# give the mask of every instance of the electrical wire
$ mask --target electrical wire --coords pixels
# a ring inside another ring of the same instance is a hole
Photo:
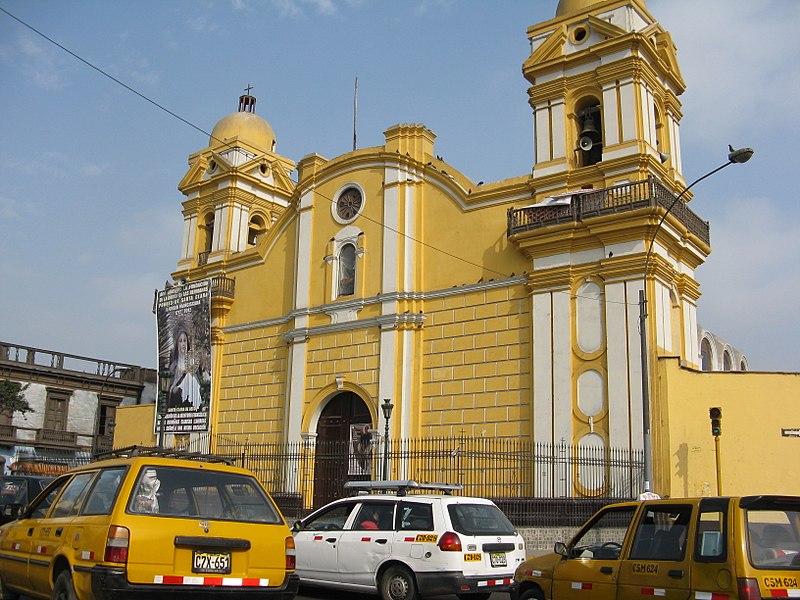
[[[230,147],[230,144],[216,138],[212,134],[142,93],[71,50],[28,23],[8,11],[0,5],[0,11],[82,63],[169,115],[217,142]],[[504,273],[483,265],[473,262],[404,233],[361,213],[360,217],[415,243],[486,272],[504,277],[508,276]],[[584,298],[596,301],[597,298],[574,294],[568,291],[555,290],[554,293],[567,293],[573,298]],[[333,204],[335,200],[315,191],[314,193]],[[629,305],[637,305],[637,303],[620,302],[605,300],[609,303]]]

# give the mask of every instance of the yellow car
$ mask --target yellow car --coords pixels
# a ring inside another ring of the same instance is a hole
[[[515,600],[626,600],[652,598],[707,600],[759,600],[763,598],[800,598],[800,497],[778,496],[748,496],[658,500],[612,504],[600,510],[583,526],[569,543],[556,542],[553,553],[529,559],[517,568],[511,596]]]
[[[6,600],[21,595],[62,600],[107,600],[165,595],[202,600],[236,596],[289,600],[296,595],[299,580],[295,572],[294,541],[283,517],[261,485],[250,472],[209,456],[143,448],[131,448],[114,452],[118,456],[81,466],[54,480],[29,506],[11,505],[5,508],[6,515],[19,518],[0,527],[0,596]]]

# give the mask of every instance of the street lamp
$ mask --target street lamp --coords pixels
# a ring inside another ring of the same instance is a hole
[[[394,406],[389,399],[385,399],[381,405],[381,408],[383,412],[385,423],[384,449],[383,464],[383,479],[388,481],[388,462],[389,440],[389,423]]]
[[[653,247],[659,230],[670,212],[677,202],[683,198],[693,186],[732,164],[741,164],[747,162],[753,155],[755,151],[751,148],[735,149],[729,145],[728,161],[722,165],[700,177],[684,188],[672,201],[666,211],[659,220],[649,243],[645,259],[643,274],[643,288],[639,292],[639,306],[640,310],[639,319],[642,390],[643,446],[644,456],[644,491],[649,493],[653,475],[653,464],[651,430],[649,379],[647,356],[647,340],[646,327],[647,309],[646,305],[647,275],[649,263]]]
[[[167,414],[169,394],[172,382],[172,375],[170,371],[163,369],[159,371],[159,395],[157,409],[157,414],[159,418],[158,423],[158,448],[162,449],[164,444],[165,418]]]

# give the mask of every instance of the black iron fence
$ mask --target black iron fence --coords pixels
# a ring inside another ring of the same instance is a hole
[[[244,444],[221,436],[217,441],[215,452],[254,472],[276,499],[288,519],[298,518],[334,499],[345,495],[344,482],[352,480],[387,479],[413,479],[426,482],[461,483],[463,487],[462,495],[487,497],[496,501],[516,525],[577,525],[601,506],[610,502],[634,498],[643,488],[643,458],[640,451],[635,451],[562,444],[545,444],[516,439],[460,438],[417,439],[393,441],[386,445],[379,443],[363,449],[350,442],[316,442],[312,440],[286,444]],[[388,472],[384,475],[384,462]]]

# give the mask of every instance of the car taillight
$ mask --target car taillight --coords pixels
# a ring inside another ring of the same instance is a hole
[[[129,543],[129,530],[121,526],[111,525],[109,528],[106,546],[104,556],[104,561],[109,562],[126,563],[127,559]]]
[[[437,544],[441,551],[449,551],[462,552],[462,547],[459,536],[453,532],[445,532],[440,538]]]
[[[286,570],[296,570],[296,560],[295,543],[293,537],[289,536],[285,540]]]
[[[762,600],[757,580],[752,578],[738,578],[738,596],[739,600]]]

